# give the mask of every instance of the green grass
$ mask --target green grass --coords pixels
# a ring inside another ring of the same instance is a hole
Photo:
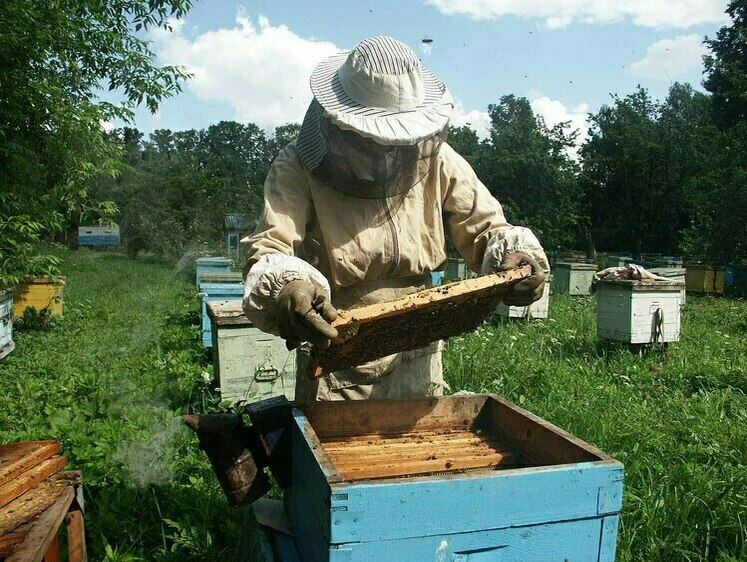
[[[87,527],[93,560],[228,560],[240,528],[242,512],[228,507],[196,440],[173,419],[186,411],[215,411],[220,403],[205,379],[212,372],[198,341],[197,302],[191,272],[180,272],[156,263],[134,262],[120,255],[77,252],[65,255],[65,318],[48,332],[25,331],[16,335],[17,349],[0,364],[0,439],[5,442],[21,439],[59,438],[73,468],[82,469],[86,486]],[[637,355],[624,346],[600,342],[595,335],[594,299],[552,296],[550,320],[528,324],[521,322],[487,324],[474,334],[450,340],[445,357],[446,377],[453,391],[496,392],[586,440],[626,463],[626,482],[619,552],[619,560],[747,560],[747,302],[738,299],[688,297],[682,342],[671,346],[666,362],[656,353]]]

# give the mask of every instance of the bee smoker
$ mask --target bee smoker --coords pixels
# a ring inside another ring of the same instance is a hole
[[[205,451],[222,488],[230,504],[236,507],[254,502],[268,492],[271,486],[265,469],[269,467],[280,486],[284,488],[290,484],[290,441],[291,403],[281,396],[253,403],[244,408],[251,421],[251,426],[246,426],[241,415],[237,413],[192,415],[182,415],[183,422],[197,434],[201,448]]]

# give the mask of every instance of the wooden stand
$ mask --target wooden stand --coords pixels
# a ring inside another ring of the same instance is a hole
[[[86,562],[85,528],[82,508],[81,485],[81,476],[79,472],[58,472],[66,463],[66,457],[59,455],[59,444],[54,441],[17,443],[0,447],[0,558],[8,562],[56,562],[61,560],[59,537],[59,530],[64,521],[67,527],[68,557],[69,562]]]

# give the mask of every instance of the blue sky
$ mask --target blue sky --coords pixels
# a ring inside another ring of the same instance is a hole
[[[583,131],[585,114],[609,100],[609,93],[630,93],[639,82],[657,97],[663,97],[672,81],[687,81],[700,88],[702,68],[702,36],[712,36],[723,23],[726,0],[454,0],[409,0],[370,2],[295,1],[267,2],[202,0],[183,20],[175,23],[173,33],[157,32],[150,35],[160,63],[185,65],[195,75],[178,98],[166,101],[156,117],[138,110],[136,125],[147,133],[157,128],[183,129],[200,128],[224,119],[255,122],[268,129],[285,122],[300,120],[311,96],[308,86],[308,74],[323,57],[373,35],[386,34],[406,42],[419,53],[424,64],[446,82],[459,103],[453,121],[459,124],[469,122],[479,129],[485,127],[487,105],[510,93],[530,98],[535,110],[551,123],[569,119]],[[429,53],[424,50],[421,41],[425,36],[433,40]]]

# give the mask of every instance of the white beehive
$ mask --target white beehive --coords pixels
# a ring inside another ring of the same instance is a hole
[[[12,338],[13,322],[13,291],[8,288],[0,288],[0,360],[14,350],[15,345]]]
[[[215,377],[219,385],[222,399],[234,402],[241,400],[252,402],[275,396],[283,395],[290,400],[294,400],[296,374],[295,351],[289,351],[281,338],[261,331],[244,316],[240,300],[207,302],[207,312],[212,324],[212,346],[214,357]]]
[[[548,279],[544,287],[542,297],[537,301],[528,306],[511,306],[502,303],[498,305],[496,312],[500,317],[531,319],[546,319],[548,315],[550,288],[550,279]]]
[[[591,294],[591,287],[596,268],[595,264],[575,262],[557,262],[553,268],[554,276],[556,281],[555,288],[558,294],[568,294],[574,296],[588,295]]]
[[[680,335],[683,283],[674,281],[638,280],[602,280],[597,285],[597,332],[600,337],[633,344],[665,343],[679,340]]]

